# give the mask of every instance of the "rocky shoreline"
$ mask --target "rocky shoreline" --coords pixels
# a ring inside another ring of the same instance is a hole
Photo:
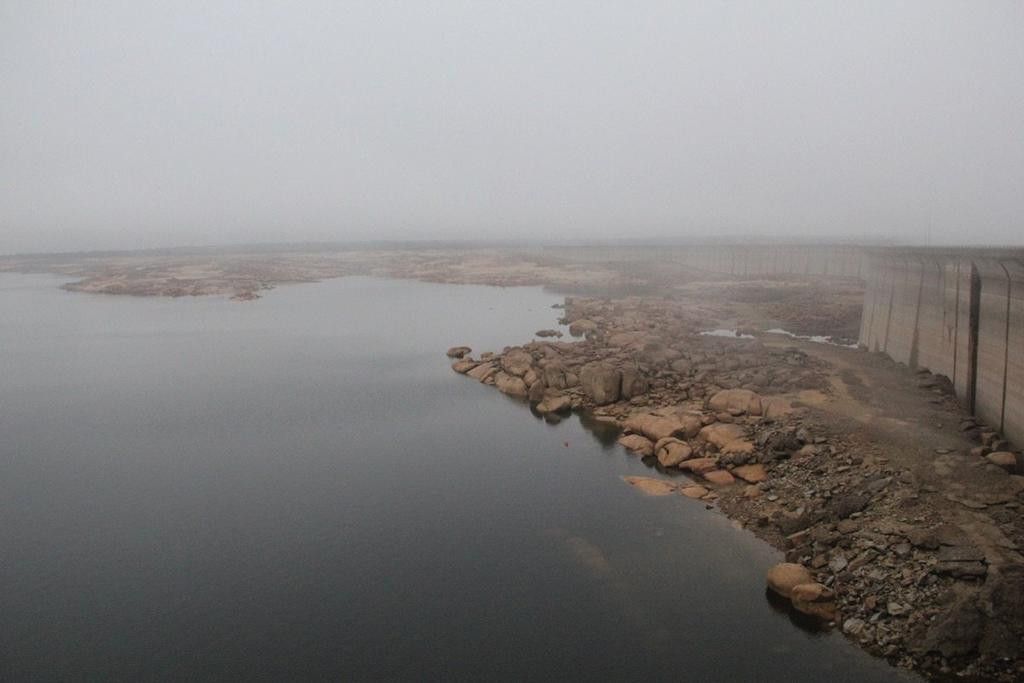
[[[621,432],[619,444],[666,477],[626,477],[625,482],[651,495],[679,495],[716,508],[786,554],[786,561],[768,576],[768,586],[800,612],[839,630],[871,653],[934,678],[957,676],[1009,681],[1024,678],[1024,559],[1018,551],[1024,540],[1024,526],[1018,520],[1024,489],[1016,454],[994,433],[962,413],[941,378],[900,369],[879,369],[903,381],[927,409],[954,424],[951,448],[937,448],[927,462],[861,428],[835,407],[857,383],[842,384],[835,364],[795,344],[772,342],[753,329],[749,335],[729,337],[702,335],[708,316],[700,306],[660,297],[631,297],[620,299],[566,298],[563,319],[575,341],[560,341],[554,336],[474,357],[466,346],[449,349],[453,370],[529,403],[533,413],[554,422],[575,411]],[[859,363],[871,354],[843,349]]]

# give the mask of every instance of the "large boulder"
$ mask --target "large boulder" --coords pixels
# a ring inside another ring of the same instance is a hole
[[[985,456],[988,462],[1001,468],[1012,474],[1016,472],[1017,466],[1017,459],[1014,453],[1006,451],[996,451]]]
[[[497,372],[494,378],[496,387],[503,393],[513,396],[523,398],[527,398],[528,394],[528,389],[525,383],[521,378],[510,375],[503,372]]]
[[[563,413],[568,412],[571,408],[571,401],[570,397],[559,392],[549,390],[546,394],[541,402],[536,405],[536,409],[540,414],[555,413]]]
[[[622,436],[618,439],[618,443],[623,446],[629,451],[643,457],[653,455],[654,451],[654,444],[648,439],[638,434],[630,434]]]
[[[603,405],[615,402],[619,399],[622,379],[621,373],[617,368],[602,362],[594,362],[586,365],[582,368],[579,379],[581,387],[587,396],[597,405]]]
[[[696,474],[702,474],[717,469],[718,465],[718,458],[708,457],[702,457],[698,458],[692,458],[679,463],[678,467],[683,470],[690,471]]]
[[[733,474],[738,477],[749,483],[754,484],[761,482],[767,479],[767,473],[763,464],[750,464],[737,467],[733,470]]]
[[[564,389],[568,387],[567,383],[565,369],[560,363],[549,363],[543,370],[542,376],[546,386],[557,389]]]
[[[655,496],[663,496],[675,493],[678,489],[677,485],[667,480],[636,476],[623,476],[622,479],[627,483],[648,495]]]
[[[720,486],[727,486],[735,483],[735,479],[732,474],[725,470],[717,469],[704,472],[701,474],[707,481]]]
[[[659,440],[655,446],[654,452],[660,464],[665,467],[675,467],[692,456],[692,450],[690,446],[681,440],[671,437],[667,437]]]
[[[629,431],[642,434],[653,441],[672,436],[686,437],[691,436],[693,425],[678,418],[667,416],[662,416],[646,413],[631,415],[624,423],[624,427]],[[699,419],[697,428],[699,431]]]
[[[793,606],[797,611],[826,620],[833,621],[837,619],[838,615],[835,599],[835,593],[825,586],[819,583],[813,582],[798,585],[792,588],[790,598]]]
[[[503,355],[501,359],[501,366],[504,371],[509,374],[518,377],[523,377],[531,368],[533,361],[531,354],[523,349],[519,348],[514,348]]]
[[[725,389],[714,394],[708,401],[708,407],[717,413],[722,412],[746,413],[751,415],[758,416],[762,414],[762,399],[757,393],[744,389]]]
[[[802,565],[793,563],[781,563],[773,566],[767,574],[767,584],[769,589],[783,597],[790,598],[795,587],[804,584],[814,583],[814,579],[810,571]]]
[[[721,449],[726,447],[729,443],[745,436],[745,429],[739,425],[731,423],[713,423],[702,428],[699,433],[700,438],[705,442],[710,443]]]
[[[579,319],[570,323],[569,328],[570,334],[575,337],[579,337],[598,328],[595,322],[588,319]]]
[[[645,394],[648,390],[648,382],[646,377],[634,366],[628,366],[622,370],[621,398],[627,400]]]

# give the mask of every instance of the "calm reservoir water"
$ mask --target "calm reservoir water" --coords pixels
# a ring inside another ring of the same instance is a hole
[[[882,681],[898,675],[836,636],[806,633],[764,598],[764,573],[780,556],[718,514],[682,497],[646,498],[620,481],[621,474],[656,474],[606,438],[603,442],[574,417],[555,427],[533,417],[526,407],[451,371],[443,350],[456,343],[493,351],[556,323],[555,296],[536,289],[506,289],[355,278],[278,288],[257,302],[239,303],[220,298],[166,300],[63,293],[52,276],[0,275],[0,679],[314,679],[344,680],[617,679],[755,681],[783,680]]]

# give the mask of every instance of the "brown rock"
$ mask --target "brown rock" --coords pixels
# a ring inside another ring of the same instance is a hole
[[[536,405],[536,409],[540,414],[555,413],[563,413],[568,412],[571,408],[571,401],[570,397],[556,391],[549,391],[544,397],[542,401]]]
[[[1014,453],[1006,451],[998,451],[986,455],[985,458],[991,463],[1000,467],[1010,473],[1016,473],[1017,461]]]
[[[684,461],[677,466],[681,469],[699,474],[713,470],[717,468],[717,458],[707,457],[701,458],[694,458]]]
[[[760,464],[751,464],[737,467],[733,470],[733,474],[743,480],[749,483],[754,484],[758,483],[767,479],[767,474],[764,465]]]
[[[677,486],[671,482],[661,479],[657,479],[648,477],[630,476],[621,477],[625,482],[641,491],[647,495],[656,496],[663,496],[672,494],[677,490]]]
[[[508,374],[517,377],[523,377],[531,368],[533,361],[532,355],[523,349],[519,348],[514,348],[504,354],[501,358],[501,368]]]
[[[701,485],[694,484],[692,485],[686,486],[680,489],[681,494],[690,498],[699,499],[709,494],[709,490]]]
[[[660,464],[665,467],[675,467],[692,456],[692,449],[684,442],[678,439],[671,437],[667,437],[659,440],[655,445],[654,452]]]
[[[495,385],[501,392],[511,396],[527,398],[528,394],[528,389],[524,381],[519,377],[512,376],[502,372],[497,372],[494,377]]]
[[[754,453],[754,444],[745,439],[734,439],[721,448],[721,452],[724,454],[743,454],[750,455]]]
[[[783,597],[790,598],[793,589],[802,584],[814,583],[814,579],[809,570],[801,565],[793,563],[781,563],[773,566],[767,574],[767,584],[770,589]]]
[[[637,367],[633,366],[628,366],[622,369],[621,390],[621,398],[627,400],[647,393],[649,387],[647,379],[642,375]]]
[[[724,447],[730,442],[743,437],[746,431],[740,426],[735,424],[715,423],[702,428],[699,433],[700,438],[706,442],[711,443],[720,448]]]
[[[762,408],[761,397],[755,392],[744,389],[728,389],[716,392],[708,401],[708,407],[716,412],[730,412],[734,410],[739,414],[746,413],[757,416],[762,415]]]
[[[577,337],[582,336],[588,332],[595,331],[597,328],[597,324],[589,319],[580,319],[570,323],[569,328],[570,335]]]
[[[721,486],[725,486],[733,484],[735,482],[735,478],[727,470],[712,470],[702,473],[702,476],[711,483]]]
[[[684,436],[687,428],[683,422],[673,417],[661,416],[645,413],[629,416],[624,425],[625,429],[642,434],[653,441],[657,441],[664,438],[678,436]]]
[[[603,362],[594,362],[584,366],[580,375],[580,385],[589,398],[597,405],[605,405],[617,401],[620,395],[621,381],[621,371]]]
[[[648,439],[638,434],[623,435],[618,439],[618,443],[625,447],[629,451],[643,457],[649,456],[654,454],[654,444]]]
[[[568,386],[564,367],[559,363],[551,363],[543,368],[543,380],[548,387],[559,389],[564,389]]]
[[[471,348],[466,346],[455,346],[457,347],[452,347],[447,350],[446,355],[450,358],[455,358],[460,359],[471,352]]]
[[[494,376],[498,371],[496,365],[493,363],[481,363],[481,364],[470,370],[465,374],[483,383]]]

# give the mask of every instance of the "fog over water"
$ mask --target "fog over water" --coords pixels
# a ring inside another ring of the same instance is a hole
[[[735,235],[875,238],[934,243],[976,242],[1021,243],[1024,192],[1024,4],[1017,2],[708,3],[474,2],[343,3],[149,2],[0,2],[0,253],[304,240],[678,237]]]

